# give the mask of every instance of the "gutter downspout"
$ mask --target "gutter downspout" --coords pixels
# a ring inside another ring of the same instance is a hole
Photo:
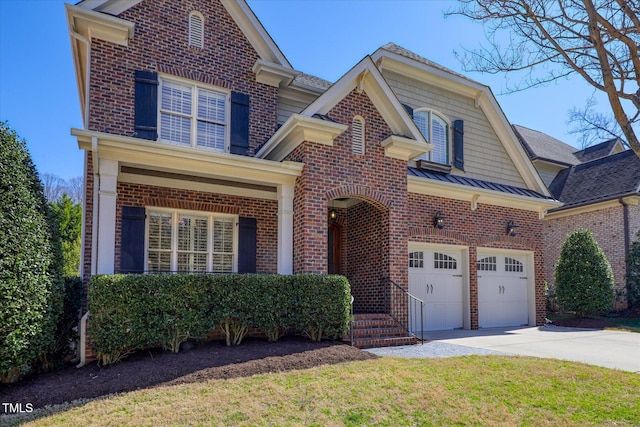
[[[91,276],[96,273],[96,250],[97,238],[96,227],[97,223],[96,218],[98,195],[97,188],[98,190],[97,164],[98,155],[97,157],[98,142],[97,137],[92,137],[92,156],[94,171],[93,170],[94,180],[93,203],[92,234]],[[91,57],[91,41],[83,36],[74,31],[70,30],[70,36],[74,39],[85,44],[86,48],[86,63],[85,76],[84,99],[84,107],[82,111],[84,128],[88,130],[89,116],[90,69]],[[87,328],[86,324],[89,316],[89,310],[81,318],[79,328],[80,341],[79,345],[80,355],[79,353],[80,363],[75,367],[80,368],[86,364],[86,338]],[[82,208],[84,215],[82,223],[81,258],[80,267],[80,273],[81,279],[84,284],[84,265],[86,238],[86,230],[87,194],[85,189]],[[87,165],[88,159],[85,154],[84,183],[86,186],[88,175],[88,170]]]
[[[621,196],[618,201],[623,207],[623,221],[624,233],[624,237],[625,259],[628,255],[630,250],[629,215],[629,206]]]

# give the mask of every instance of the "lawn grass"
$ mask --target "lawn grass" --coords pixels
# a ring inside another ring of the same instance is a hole
[[[383,358],[297,371],[142,390],[88,402],[75,407],[57,408],[52,415],[30,414],[40,417],[26,425],[45,426],[88,425],[125,425],[148,426],[181,425],[207,426],[211,425],[282,426],[290,425],[345,426],[373,425],[392,426],[415,425],[453,426],[457,425],[536,426],[640,426],[640,375],[571,362],[523,357],[489,356],[469,356],[443,359],[413,359]]]

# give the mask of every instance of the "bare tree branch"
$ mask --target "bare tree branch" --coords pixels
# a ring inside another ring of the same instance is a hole
[[[462,55],[456,54],[466,71],[474,71],[494,73],[525,73],[524,78],[514,87],[507,88],[511,92],[547,84],[572,74],[577,74],[593,87],[606,94],[616,123],[632,149],[640,156],[640,143],[638,139],[638,122],[640,114],[640,2],[633,0],[459,0],[457,7],[444,15],[461,15],[484,24],[488,45],[469,50],[465,49]],[[593,123],[585,122],[586,128],[594,128]]]

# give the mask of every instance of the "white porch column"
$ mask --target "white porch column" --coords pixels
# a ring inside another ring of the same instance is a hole
[[[293,214],[294,184],[282,184],[278,186],[278,237],[277,270],[279,274],[293,274]]]
[[[97,233],[97,274],[114,274],[115,250],[116,208],[116,197],[118,169],[118,162],[113,160],[104,159],[100,159],[99,164],[99,178],[97,224],[98,228]]]

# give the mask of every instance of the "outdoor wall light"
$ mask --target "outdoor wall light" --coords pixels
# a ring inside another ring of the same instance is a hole
[[[516,234],[516,228],[518,227],[515,223],[514,221],[510,221],[507,223],[506,230],[506,234],[509,236],[515,236]]]
[[[444,228],[444,220],[445,218],[439,210],[433,218],[433,226],[436,228],[440,229]]]
[[[329,213],[329,218],[333,220],[337,219],[338,213],[333,204],[333,201],[331,201],[331,207]]]

